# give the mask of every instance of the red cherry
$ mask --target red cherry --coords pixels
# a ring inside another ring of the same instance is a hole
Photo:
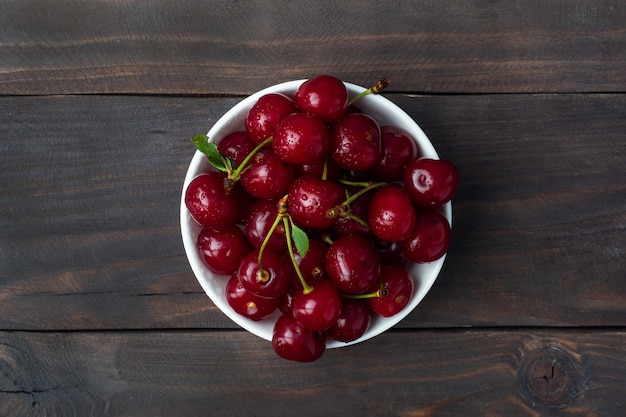
[[[327,247],[324,243],[316,239],[309,239],[309,246],[304,258],[294,249],[294,257],[305,282],[311,283],[315,280],[322,278],[326,276],[325,265],[325,259]],[[297,288],[301,289],[301,284],[299,279],[295,279],[295,284]],[[290,259],[286,259],[286,262],[293,266]],[[295,267],[293,273],[295,277]],[[287,258],[290,255],[286,254]]]
[[[249,166],[244,171],[241,175],[241,183],[247,192],[255,197],[263,199],[277,199],[282,197],[286,194],[295,174],[295,168],[291,165],[284,164],[278,156],[270,149],[262,149],[254,155]]]
[[[252,141],[258,144],[273,135],[276,126],[287,116],[297,111],[295,103],[288,97],[279,93],[269,93],[259,98],[249,111],[245,120],[245,128]]]
[[[398,181],[402,181],[404,168],[408,163],[416,158],[418,153],[416,142],[407,132],[397,127],[387,125],[381,127],[381,136],[382,158],[373,168],[371,174],[376,181],[384,181],[389,182]]]
[[[234,161],[237,166],[241,164],[246,157],[253,151],[255,144],[245,131],[236,131],[223,138],[217,145],[217,150],[221,155]]]
[[[384,317],[390,317],[400,312],[408,304],[413,292],[413,282],[411,277],[407,270],[399,265],[389,265],[382,268],[380,274],[380,282],[379,287],[375,287],[376,289],[381,287],[387,292],[384,296],[367,299],[369,307],[377,314]]]
[[[329,211],[342,203],[345,199],[345,195],[343,187],[332,181],[310,176],[302,176],[294,180],[288,192],[288,210],[294,221],[306,227],[313,228],[323,229],[331,225],[336,219],[329,215]]]
[[[319,75],[302,83],[295,93],[294,98],[297,106],[303,111],[316,116],[327,122],[334,122],[343,116],[346,111],[348,102],[348,94],[347,89],[342,81],[332,76],[326,75]]]
[[[259,297],[245,289],[241,284],[237,276],[232,275],[227,284],[225,291],[228,304],[239,314],[255,321],[262,320],[274,312],[278,307],[279,303],[279,299],[271,299]]]
[[[239,219],[239,205],[237,200],[233,194],[225,191],[224,186],[225,175],[214,171],[198,175],[189,184],[185,192],[185,204],[190,214],[195,221],[203,227],[212,228],[220,228],[233,225]]]
[[[252,207],[245,223],[245,230],[247,238],[252,245],[256,248],[260,248],[266,237],[278,214],[278,209],[275,201],[268,200],[258,200]],[[265,247],[279,254],[287,252],[287,242],[284,227],[282,221],[274,230],[272,234],[268,239]]]
[[[372,287],[372,284],[376,282],[380,269],[380,260],[378,254],[370,242],[364,237],[352,235],[348,235],[335,240],[328,249],[326,255],[326,269],[330,278],[335,285],[341,292],[349,294],[362,294]]]
[[[377,123],[369,116],[362,113],[349,113],[331,127],[331,156],[340,167],[350,171],[365,172],[371,170],[378,162],[382,156],[382,150],[380,136],[380,129]]]
[[[442,257],[448,250],[450,243],[450,238],[451,232],[449,223],[445,216],[436,210],[423,209],[417,212],[417,216],[416,227],[408,239],[402,242],[402,250],[405,256],[410,260],[417,263],[425,263],[434,261]]]
[[[272,345],[275,352],[284,359],[301,362],[311,362],[320,358],[324,353],[326,346],[326,334],[323,332],[313,331],[304,329],[296,320],[291,313],[285,313],[279,317],[274,325],[272,337]]]
[[[408,238],[415,227],[416,217],[411,201],[406,191],[398,185],[392,184],[379,189],[375,194],[369,206],[369,225],[373,233],[380,239],[392,242],[396,242],[404,240]]]
[[[285,118],[276,128],[273,138],[272,145],[275,152],[284,162],[292,164],[311,164],[323,161],[329,149],[330,144],[329,133],[325,123],[320,119],[307,113],[293,113]]]
[[[292,312],[295,319],[306,329],[316,331],[323,331],[334,325],[340,315],[342,302],[336,287],[329,281],[325,279],[319,279],[311,284],[313,290],[307,293],[300,291],[295,294],[292,301]]]
[[[266,298],[278,298],[285,294],[292,283],[291,270],[284,262],[281,256],[269,250],[264,251],[261,258],[261,265],[262,269],[259,267],[258,260],[259,249],[255,249],[243,258],[238,269],[237,274],[242,285],[249,291],[258,296]]]
[[[327,334],[335,340],[343,342],[351,342],[363,336],[370,326],[372,318],[372,314],[366,300],[360,299],[343,298],[341,312],[339,317],[335,324],[328,329]]]
[[[431,208],[440,206],[450,201],[458,188],[459,180],[459,175],[458,171],[452,162],[445,160],[438,160],[427,158],[418,158],[407,165],[404,172],[403,179],[405,187],[411,198],[418,205],[424,207]]]
[[[251,250],[251,246],[241,229],[234,225],[229,227],[220,229],[213,229],[203,228],[197,238],[197,246],[203,260],[210,270],[220,275],[229,275],[234,273],[238,268],[241,261]]]

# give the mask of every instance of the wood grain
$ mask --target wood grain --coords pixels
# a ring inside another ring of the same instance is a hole
[[[240,331],[98,332],[0,332],[0,414],[8,416],[65,416],[164,415],[189,416],[300,415],[304,417],[326,415],[394,416],[400,417],[477,415],[488,416],[584,416],[621,417],[626,403],[626,334],[622,332],[584,331],[493,331],[489,330],[391,332],[359,345],[327,351],[319,361],[311,364],[300,364],[284,361],[274,354],[269,343]],[[528,396],[519,374],[527,358],[558,351],[563,360],[544,369],[535,368],[537,390],[548,390],[556,377],[553,370],[567,362],[572,387],[558,404],[543,404]]]
[[[0,98],[0,167],[0,325],[1,329],[40,330],[190,328],[236,328],[209,302],[191,272],[182,247],[178,223],[179,203],[184,173],[194,151],[189,137],[207,130],[238,98],[122,96],[67,96]],[[441,275],[428,297],[400,326],[409,328],[480,326],[626,326],[626,232],[626,170],[626,95],[619,94],[548,95],[387,95],[420,123],[442,156],[456,162],[463,181],[454,202],[453,243]]]
[[[383,2],[371,0],[314,3],[307,1],[273,2],[268,0],[251,2],[213,1],[208,5],[193,0],[101,2],[36,0],[25,2],[0,0],[0,93],[8,95],[102,93],[173,94],[247,94],[280,81],[304,78],[325,72],[362,85],[370,85],[384,75],[393,78],[393,92],[477,93],[514,92],[626,92],[626,5],[622,0],[528,1],[470,1]]]

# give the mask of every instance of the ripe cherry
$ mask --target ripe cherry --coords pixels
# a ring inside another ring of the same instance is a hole
[[[254,143],[259,144],[269,137],[272,136],[277,125],[287,116],[297,111],[295,103],[288,97],[283,94],[277,93],[269,93],[259,98],[249,111],[245,120],[245,128],[251,139]]]
[[[370,170],[378,163],[382,156],[382,150],[380,136],[380,128],[374,119],[367,115],[362,113],[349,113],[331,127],[331,148],[330,152],[331,156],[340,167],[350,171],[365,172]]]
[[[313,331],[304,329],[296,320],[290,312],[280,316],[274,325],[272,337],[272,345],[275,352],[284,359],[301,362],[311,362],[320,358],[324,353],[326,346],[326,334],[323,332]]]
[[[404,185],[412,200],[418,205],[423,207],[432,208],[440,206],[451,200],[458,187],[459,181],[459,175],[458,171],[452,162],[445,160],[438,160],[427,158],[418,158],[407,165],[404,172],[403,179]]]
[[[221,155],[234,161],[237,166],[241,164],[246,157],[253,151],[255,144],[245,131],[236,131],[223,138],[217,145],[217,150]]]
[[[281,256],[269,250],[265,250],[262,254],[260,267],[258,261],[259,250],[255,249],[243,258],[238,269],[237,274],[242,285],[249,291],[261,297],[270,298],[279,298],[288,291],[292,281],[291,270],[284,261]]]
[[[220,229],[215,229],[203,228],[199,234],[196,243],[202,258],[208,267],[217,274],[222,275],[229,275],[234,273],[238,268],[241,261],[251,250],[251,246],[241,229],[234,225]]]
[[[342,298],[342,307],[340,315],[334,325],[327,330],[327,334],[335,340],[343,342],[351,342],[363,336],[370,326],[372,318],[372,314],[366,300],[360,299]]]
[[[367,299],[369,307],[377,314],[384,317],[390,317],[400,312],[408,303],[413,292],[413,282],[411,277],[407,270],[399,265],[389,265],[381,268],[379,288],[385,289],[385,296],[370,298]]]
[[[405,256],[410,260],[417,263],[425,263],[434,261],[442,257],[449,250],[451,230],[448,221],[445,216],[436,210],[430,209],[424,209],[417,212],[417,219],[415,228],[407,240],[402,242],[402,250]]]
[[[294,221],[306,227],[313,228],[323,229],[331,225],[336,219],[328,212],[343,202],[345,198],[344,189],[338,183],[307,175],[299,177],[292,183],[288,193],[288,210]]]
[[[235,311],[243,316],[255,321],[262,320],[274,312],[278,308],[280,300],[264,298],[257,296],[244,288],[236,275],[232,275],[227,284],[225,291],[227,302]]]
[[[278,210],[276,202],[269,200],[258,200],[252,207],[245,223],[245,231],[247,238],[255,248],[260,248],[264,241],[278,214]],[[272,234],[267,240],[266,247],[276,253],[281,254],[287,252],[287,242],[283,225],[280,222],[274,230]]]
[[[249,165],[241,175],[241,183],[248,193],[258,198],[265,199],[276,199],[280,198],[286,194],[295,174],[295,168],[291,165],[284,164],[278,156],[270,149],[262,149],[254,155]]]
[[[185,192],[185,204],[190,214],[195,221],[203,227],[212,228],[220,228],[233,225],[239,219],[239,205],[237,200],[233,194],[225,191],[224,186],[225,175],[221,173],[212,171],[198,175],[189,184]]]
[[[292,302],[292,312],[294,317],[305,329],[317,331],[323,331],[335,324],[341,312],[342,301],[337,289],[331,282],[326,279],[318,279],[311,283],[313,289],[311,292],[299,291],[294,295]]]
[[[372,244],[364,237],[353,235],[350,235],[341,237],[333,242],[328,249],[326,255],[326,269],[330,278],[335,285],[341,292],[349,294],[361,294],[366,292],[377,280],[380,269],[380,261],[379,256]]]
[[[408,238],[415,227],[416,217],[411,201],[406,191],[400,186],[396,184],[391,184],[380,189],[376,192],[369,206],[369,225],[373,233],[380,239],[392,242],[396,242],[404,240]]]
[[[294,257],[305,282],[313,284],[312,283],[316,280],[326,276],[325,263],[325,259],[327,247],[324,243],[316,239],[309,239],[309,243],[308,250],[303,258],[296,249],[294,252]],[[295,281],[297,288],[301,289],[302,286],[298,278]],[[290,259],[286,259],[286,262],[293,266]],[[296,274],[295,269],[292,273]],[[290,255],[286,255],[287,258]]]
[[[347,89],[343,82],[335,77],[328,75],[319,75],[302,83],[295,93],[294,97],[297,107],[310,114],[314,115],[327,122],[332,122],[336,121],[343,116],[346,111],[348,103],[348,94]]]
[[[382,158],[373,168],[371,173],[373,180],[391,182],[396,181],[402,181],[404,168],[408,163],[416,158],[418,154],[417,146],[415,140],[405,131],[397,127],[387,125],[381,127],[381,136]]]
[[[285,118],[276,128],[274,132],[272,144],[274,151],[284,162],[292,164],[310,164],[322,162],[326,156],[328,152],[330,144],[329,133],[325,124],[321,119],[306,113],[293,113]]]

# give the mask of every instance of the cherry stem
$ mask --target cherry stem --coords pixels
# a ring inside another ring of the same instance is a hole
[[[303,288],[303,294],[309,294],[315,289],[308,284],[304,278],[295,258],[294,250],[293,248],[290,230],[290,219],[288,213],[283,215],[279,215],[279,218],[282,218],[284,226],[287,239],[288,252],[292,263],[294,267],[297,276]]]
[[[280,211],[273,223],[263,241],[260,247],[257,260],[259,269],[259,274],[264,272],[262,265],[262,256],[265,249],[271,236],[279,224],[284,215]]]
[[[368,229],[370,228],[368,223],[359,217],[349,212],[343,214],[340,216],[346,217],[355,221],[364,227],[365,227]]]
[[[382,288],[374,292],[362,294],[343,294],[342,292],[341,296],[345,298],[356,299],[382,298],[388,296],[389,292],[387,288]]]
[[[373,189],[384,186],[389,184],[385,182],[379,182],[377,183],[353,183],[347,185],[365,185],[363,188],[346,199],[346,201],[341,205],[348,205],[354,201],[362,195]]]
[[[328,172],[328,155],[324,160],[324,162],[322,174],[322,180],[327,180]]]
[[[262,142],[257,145],[244,159],[238,167],[233,171],[231,175],[229,175],[229,179],[234,182],[238,181],[240,176],[250,161],[262,148],[273,140],[273,136],[270,136]]]
[[[364,96],[370,94],[379,94],[390,84],[391,80],[388,78],[382,78],[373,86],[369,89],[365,90],[353,98],[348,104],[348,106],[352,105],[355,102]]]

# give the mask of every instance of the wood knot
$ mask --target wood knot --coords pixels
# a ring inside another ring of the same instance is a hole
[[[542,346],[525,354],[521,361],[517,376],[517,381],[521,391],[534,407],[546,407],[563,408],[574,398],[582,392],[584,379],[577,365],[567,352],[557,346]]]

